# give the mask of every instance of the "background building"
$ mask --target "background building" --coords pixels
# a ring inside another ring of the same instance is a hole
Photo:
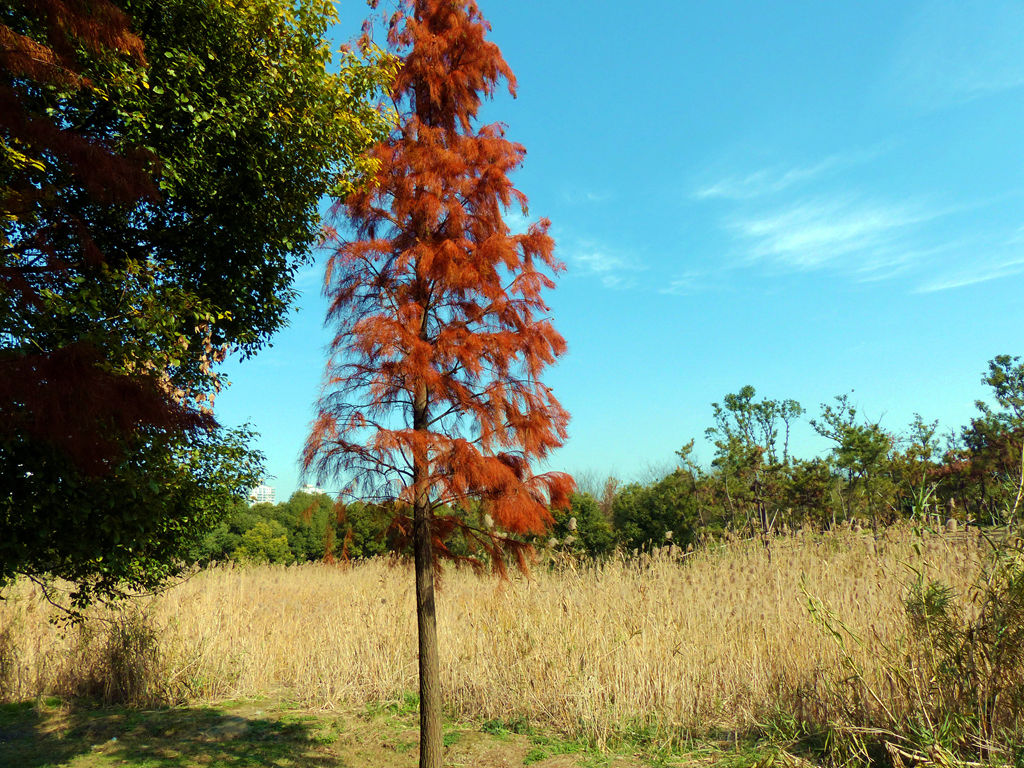
[[[250,492],[250,505],[261,503],[275,503],[276,492],[274,488],[265,484],[261,484],[255,488]]]

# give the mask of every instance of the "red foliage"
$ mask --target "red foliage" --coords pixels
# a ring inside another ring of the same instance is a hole
[[[478,500],[500,529],[513,534],[541,533],[552,521],[549,509],[566,507],[574,481],[564,473],[533,474],[530,467],[564,442],[568,415],[541,380],[542,371],[567,349],[548,318],[541,291],[554,286],[550,276],[565,269],[555,258],[547,219],[532,225],[525,234],[512,234],[502,215],[512,205],[526,213],[526,199],[507,178],[523,161],[525,148],[506,139],[504,125],[474,126],[482,96],[491,95],[503,78],[513,90],[515,81],[497,46],[484,38],[489,29],[473,0],[418,0],[404,3],[389,25],[389,43],[404,59],[392,96],[403,112],[400,128],[373,151],[381,166],[375,184],[334,205],[333,213],[354,228],[351,240],[334,238],[324,286],[331,301],[328,319],[337,326],[317,417],[304,451],[304,467],[321,477],[338,476],[361,482],[363,491],[415,505],[428,498],[431,510]],[[458,529],[469,535],[500,565],[503,549],[522,559],[523,548],[510,539],[450,515],[430,515],[434,553],[446,556],[445,540]],[[396,530],[412,535],[411,519],[396,520]]]
[[[147,169],[152,159],[140,152],[118,153],[108,145],[108,137],[93,135],[46,112],[34,94],[47,87],[62,89],[69,97],[94,86],[84,73],[92,61],[119,56],[138,66],[146,65],[142,41],[132,30],[129,18],[109,0],[21,0],[22,20],[34,38],[0,22],[0,136],[8,150],[4,188],[0,191],[0,215],[18,236],[13,242],[0,233],[0,294],[14,317],[47,310],[41,299],[43,289],[60,293],[74,275],[90,275],[105,261],[79,211],[60,191],[73,184],[83,192],[77,204],[130,205],[159,198],[156,187]],[[63,451],[81,471],[93,474],[105,471],[121,456],[123,443],[146,426],[184,431],[210,426],[213,418],[185,407],[151,374],[112,373],[93,345],[73,343],[49,349],[39,339],[18,339],[10,327],[0,327],[5,343],[0,349],[0,438],[27,436]]]
[[[147,375],[127,376],[104,371],[98,351],[85,344],[74,344],[49,353],[20,356],[0,357],[0,436],[27,435],[57,448],[67,455],[81,471],[94,475],[104,474],[120,454],[124,438],[148,426],[185,431],[213,426],[212,416],[186,408],[169,397],[158,379]]]
[[[4,213],[26,228],[34,220],[35,236],[23,239],[16,268],[7,267],[0,277],[0,288],[13,289],[30,302],[25,275],[61,271],[67,265],[56,258],[49,244],[58,235],[78,240],[83,263],[94,265],[103,260],[74,210],[59,209],[58,197],[47,193],[47,185],[54,182],[52,174],[68,174],[94,202],[109,205],[158,198],[157,190],[145,166],[149,159],[141,155],[126,156],[112,151],[102,140],[74,127],[60,124],[56,118],[34,108],[33,91],[41,86],[56,86],[70,91],[93,88],[90,79],[82,75],[81,49],[95,57],[122,56],[141,66],[146,62],[141,39],[132,31],[128,17],[107,0],[26,0],[23,4],[28,17],[40,28],[39,41],[0,23],[0,131],[11,145],[47,170],[48,178],[30,163],[13,173],[0,201]]]

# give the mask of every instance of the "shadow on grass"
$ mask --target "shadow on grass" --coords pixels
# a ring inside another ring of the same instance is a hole
[[[49,725],[50,718],[45,710],[36,706],[33,702],[0,705],[0,765],[21,766],[28,768],[64,764],[81,752],[79,746],[63,740],[51,732]]]
[[[200,707],[145,711],[90,707],[51,701],[0,706],[0,766],[23,766],[27,768],[55,768],[77,758],[76,764],[99,768],[106,766],[144,766],[148,768],[193,768],[200,765],[212,768],[253,768],[285,764],[299,768],[334,768],[342,764],[332,748],[339,735],[337,722],[327,717],[298,716],[293,713],[265,714],[253,708]]]

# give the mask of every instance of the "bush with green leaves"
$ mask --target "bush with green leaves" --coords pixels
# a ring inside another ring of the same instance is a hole
[[[274,519],[268,520],[259,520],[254,526],[243,534],[239,545],[232,553],[231,558],[238,562],[248,564],[277,563],[282,564],[289,564],[294,562],[294,556],[288,543],[287,532],[283,526]]]
[[[691,480],[683,470],[677,470],[648,487],[635,483],[625,486],[616,497],[613,503],[613,521],[620,543],[631,549],[662,545],[670,541],[683,546],[693,541],[699,522],[695,497],[691,489]]]
[[[925,578],[922,572],[909,587],[905,605],[909,633],[898,643],[884,650],[886,690],[869,681],[849,648],[861,642],[836,613],[809,596],[811,616],[837,644],[845,671],[823,680],[810,699],[800,698],[798,709],[805,713],[799,729],[804,735],[815,734],[828,765],[872,765],[882,758],[898,767],[907,762],[939,768],[961,765],[1024,765],[1024,544],[1018,535],[1004,532],[989,539],[992,555],[968,594],[960,595],[942,582]]]
[[[576,553],[594,557],[604,556],[614,550],[617,542],[610,522],[602,513],[599,502],[588,493],[573,493],[570,498],[570,509],[563,511],[553,511],[555,523],[551,534],[561,543],[562,547]]]
[[[905,604],[912,631],[913,691],[926,690],[918,727],[934,730],[936,724],[956,718],[959,728],[948,736],[959,752],[987,757],[1009,744],[1024,745],[1024,548],[1019,537],[1012,541],[992,541],[992,560],[964,600],[942,582],[920,578],[912,586]]]
[[[362,558],[385,554],[390,551],[387,538],[388,530],[394,513],[385,506],[361,501],[356,501],[346,505],[339,528],[339,537],[338,554],[351,558]]]

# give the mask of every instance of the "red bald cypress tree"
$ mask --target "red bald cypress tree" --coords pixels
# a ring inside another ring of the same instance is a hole
[[[546,219],[531,226],[526,234],[511,234],[502,212],[512,205],[526,212],[526,198],[513,187],[507,175],[522,163],[525,148],[506,139],[502,125],[474,127],[482,96],[491,96],[503,79],[514,94],[515,78],[496,45],[485,38],[489,29],[474,0],[406,0],[391,21],[388,40],[403,62],[392,92],[402,119],[393,136],[373,151],[381,166],[374,185],[349,196],[334,211],[352,227],[351,239],[335,239],[324,286],[331,301],[328,320],[337,326],[317,417],[304,451],[304,466],[321,480],[340,477],[360,481],[362,493],[399,501],[394,508],[411,510],[411,518],[396,518],[397,530],[411,533],[416,572],[421,716],[421,766],[441,765],[440,695],[434,603],[435,558],[449,556],[448,540],[459,533],[490,555],[499,569],[507,552],[524,564],[524,544],[509,534],[542,533],[551,521],[549,509],[566,507],[573,482],[565,473],[531,474],[531,462],[543,459],[565,439],[568,415],[539,377],[565,350],[565,342],[550,323],[541,293],[563,267],[554,257]],[[475,524],[457,511],[473,505],[494,528]]]

